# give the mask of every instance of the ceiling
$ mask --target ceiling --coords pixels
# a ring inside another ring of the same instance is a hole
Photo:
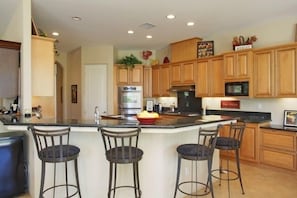
[[[55,31],[59,32],[57,48],[63,51],[69,51],[83,45],[113,45],[117,48],[122,50],[135,49],[160,49],[165,47],[170,43],[194,37],[209,37],[219,31],[226,29],[234,29],[279,17],[287,15],[296,16],[297,20],[297,0],[291,0],[212,0],[150,0],[146,1],[138,0],[32,0],[32,15],[37,26],[52,37],[51,32]],[[1,0],[0,4],[2,9],[4,3],[6,8],[1,10],[1,14],[0,31],[7,25],[3,19],[10,19],[13,8],[19,0]],[[139,26],[146,22],[156,26],[148,30]],[[171,21],[165,17],[169,14],[173,14],[177,17]],[[190,28],[186,26],[187,21],[192,21],[196,24]],[[82,17],[82,21],[75,21],[71,19],[74,16]],[[136,33],[131,36],[126,32],[131,29]],[[150,40],[144,37],[149,34],[153,36]]]

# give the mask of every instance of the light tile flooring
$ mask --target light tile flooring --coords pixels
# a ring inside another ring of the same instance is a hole
[[[267,198],[265,197],[274,198],[292,198],[297,196],[297,172],[287,171],[280,169],[273,168],[265,166],[257,166],[250,164],[243,163],[241,164],[243,183],[246,194],[242,195],[239,182],[238,180],[230,182],[231,198]],[[217,181],[214,185],[215,198],[228,198],[227,182],[222,182],[221,187]],[[18,196],[17,198],[30,198],[29,195]],[[210,198],[211,196],[207,194],[206,198]]]

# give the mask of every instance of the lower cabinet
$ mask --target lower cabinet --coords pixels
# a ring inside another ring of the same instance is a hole
[[[263,129],[263,127],[260,131],[260,161],[261,163],[281,168],[283,168],[296,171],[296,132],[290,132],[281,130],[267,129]]]
[[[259,162],[259,140],[258,135],[260,130],[260,126],[267,124],[265,123],[260,123],[262,124],[254,123],[246,123],[246,128],[244,132],[242,141],[240,149],[240,159],[246,161],[257,163]],[[225,125],[221,131],[220,132],[220,136],[227,136],[229,132],[229,125]],[[220,153],[221,157],[225,157],[229,155],[235,156],[233,155],[235,154],[222,151],[220,151]]]

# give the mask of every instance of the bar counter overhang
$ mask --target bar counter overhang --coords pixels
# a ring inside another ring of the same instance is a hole
[[[143,198],[169,198],[173,196],[176,176],[177,162],[177,156],[176,147],[181,144],[188,143],[197,143],[198,128],[203,127],[215,127],[219,124],[228,124],[231,122],[236,122],[236,118],[231,117],[211,115],[209,116],[187,117],[176,116],[162,117],[153,125],[139,125],[138,121],[124,120],[100,120],[98,124],[94,120],[82,121],[77,120],[59,121],[52,119],[25,118],[21,117],[13,118],[9,116],[0,116],[0,119],[8,130],[27,130],[27,126],[32,125],[49,128],[67,126],[71,127],[70,143],[80,147],[81,151],[78,161],[81,190],[83,197],[107,197],[107,192],[109,163],[105,158],[103,142],[100,134],[97,130],[98,126],[115,127],[120,130],[124,128],[140,126],[142,130],[139,141],[139,146],[144,152],[143,159],[139,162],[140,180],[140,186]],[[28,170],[29,192],[32,197],[38,197],[38,191],[40,184],[40,170],[41,166],[38,158],[32,135],[28,131],[26,134],[26,157],[28,161]],[[132,168],[128,166],[119,166],[118,182],[132,182],[133,180],[131,170]],[[189,178],[191,170],[191,163],[186,161],[183,165],[183,170],[180,178]],[[117,195],[122,198],[129,198],[133,197],[133,190],[123,190],[117,191]],[[207,165],[204,163],[198,164],[200,176],[206,178],[207,170]],[[218,168],[219,164],[219,152],[215,151],[213,164],[213,168]],[[52,179],[48,179],[44,185],[49,185]],[[70,175],[69,181],[74,181],[72,175]],[[183,197],[180,193],[177,197]],[[57,170],[62,172],[58,166]]]

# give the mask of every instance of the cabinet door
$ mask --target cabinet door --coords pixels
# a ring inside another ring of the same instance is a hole
[[[249,78],[252,73],[252,67],[251,67],[253,63],[252,62],[252,52],[250,51],[243,51],[245,52],[241,52],[237,53],[236,73],[236,77],[240,79],[243,78]]]
[[[119,66],[116,66],[117,72],[117,85],[127,85],[129,81],[129,79],[128,68],[123,67]]]
[[[31,45],[32,51],[31,55],[32,57],[32,95],[35,96],[53,96],[54,94],[54,85],[55,81],[54,72],[54,39],[46,38],[44,37],[32,36],[32,47]]]
[[[256,161],[257,158],[256,153],[256,146],[257,142],[256,135],[257,135],[256,131],[257,129],[248,125],[247,125],[245,129],[244,133],[240,150],[240,159],[251,161]]]
[[[143,70],[143,97],[152,97],[152,68],[150,67],[144,67]]]
[[[196,65],[196,61],[192,61],[190,62],[186,62],[182,63],[181,68],[182,66],[181,72],[182,70],[182,77],[181,77],[183,85],[184,84],[194,84],[195,82],[195,73]]]
[[[210,92],[212,97],[223,97],[224,95],[224,76],[222,75],[224,71],[223,66],[223,58],[221,57],[217,57],[219,58],[215,58],[211,59],[211,68],[209,74],[210,75],[209,78],[208,82],[211,86],[210,88]]]
[[[160,86],[159,88],[160,84],[159,78],[160,74],[160,69],[158,65],[156,66],[152,66],[152,96],[155,97],[159,97],[160,95]]]
[[[19,50],[15,49],[10,49],[0,48],[0,98],[9,98],[18,96],[19,72]]]
[[[274,95],[274,50],[270,49],[272,50],[265,50],[255,51],[254,54],[254,73],[253,77],[254,83],[254,96],[257,97],[273,97]]]
[[[141,65],[135,65],[135,67],[130,69],[129,70],[129,76],[128,83],[132,85],[138,85],[142,86],[143,84],[143,66]]]
[[[196,97],[205,97],[209,96],[209,61],[208,59],[204,59],[197,62],[197,78],[196,83],[197,81],[195,88],[195,93]]]
[[[234,79],[236,76],[235,66],[236,62],[236,54],[232,53],[230,54],[224,55],[224,78],[227,79]]]
[[[170,66],[168,65],[163,65],[161,66],[160,67],[159,84],[160,92],[160,96],[168,96],[170,95],[168,90],[170,87]]]
[[[170,68],[171,74],[170,72],[171,76],[171,81],[172,85],[179,84],[182,82],[181,76],[182,78],[181,64],[179,63],[175,63],[177,64],[171,64]]]
[[[291,96],[296,97],[297,95],[297,85],[296,80],[297,82],[296,75],[297,77],[296,70],[296,65],[297,61],[296,59],[297,53],[296,54],[297,49],[296,46],[294,46],[290,47],[280,48],[276,50],[276,83],[277,81],[276,90],[276,95],[280,97],[289,97]]]

